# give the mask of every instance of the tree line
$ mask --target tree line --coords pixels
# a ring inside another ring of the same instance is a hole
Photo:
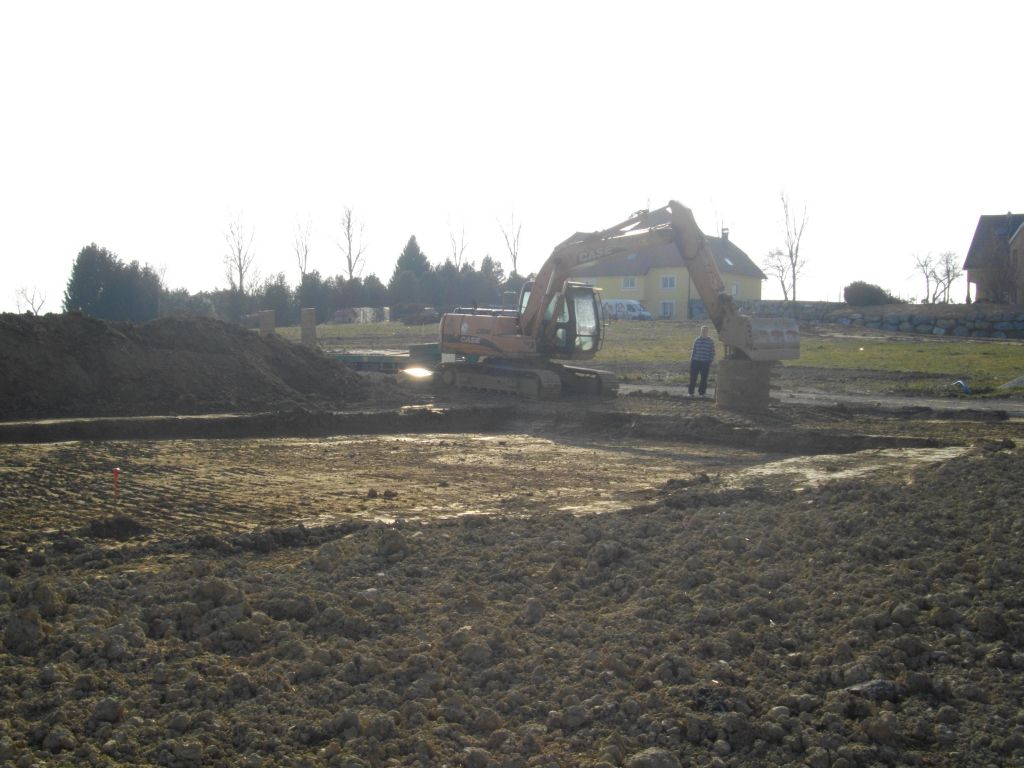
[[[94,243],[82,248],[75,260],[63,297],[64,312],[78,311],[103,320],[145,322],[159,317],[190,315],[215,317],[234,322],[245,322],[261,310],[274,310],[277,325],[297,324],[301,308],[315,308],[318,323],[350,316],[344,310],[357,307],[390,307],[393,320],[422,313],[427,306],[444,312],[459,306],[499,306],[520,288],[525,279],[514,272],[507,276],[499,262],[487,255],[482,258],[479,268],[467,260],[458,265],[450,258],[433,265],[411,235],[386,285],[374,273],[364,278],[355,273],[353,259],[346,264],[348,274],[325,276],[316,270],[307,271],[300,259],[300,282],[292,287],[283,271],[260,281],[248,267],[248,244],[238,231],[233,230],[227,235],[234,260],[225,262],[229,269],[229,288],[191,293],[185,289],[169,289],[154,268],[136,261],[126,262],[109,250]]]

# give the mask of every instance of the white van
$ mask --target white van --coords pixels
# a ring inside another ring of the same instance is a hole
[[[603,306],[606,317],[613,319],[646,320],[654,319],[651,314],[638,300],[607,299],[603,301]]]

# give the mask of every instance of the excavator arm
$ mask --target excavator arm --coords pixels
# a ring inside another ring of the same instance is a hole
[[[797,324],[789,318],[774,318],[752,317],[740,314],[724,285],[705,237],[697,225],[690,209],[672,200],[668,207],[670,213],[673,238],[711,320],[732,357],[760,361],[795,359],[799,357],[799,332]]]

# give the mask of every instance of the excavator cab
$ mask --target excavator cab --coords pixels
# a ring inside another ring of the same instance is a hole
[[[581,283],[566,282],[564,292],[553,295],[544,311],[541,336],[538,343],[538,351],[552,358],[567,359],[592,359],[601,346],[603,329],[603,312],[598,293],[592,286]],[[524,294],[529,290],[524,285]]]

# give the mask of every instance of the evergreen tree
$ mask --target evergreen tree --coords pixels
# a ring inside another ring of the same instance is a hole
[[[480,269],[476,277],[477,291],[481,297],[480,301],[498,306],[502,306],[502,295],[505,278],[504,270],[498,262],[487,255],[482,259]]]
[[[429,288],[429,299],[426,303],[437,308],[442,311],[448,311],[463,303],[467,293],[460,279],[460,272],[453,262],[449,259],[435,269],[428,282]]]
[[[158,314],[162,288],[159,276],[147,264],[144,268],[137,260],[126,265],[113,253],[92,243],[81,250],[76,258],[64,293],[63,306],[64,311],[80,311],[87,315],[101,319],[119,321],[144,322],[155,318]]]
[[[393,315],[399,320],[407,312],[417,311],[417,307],[423,303],[420,297],[420,285],[415,275],[410,271],[403,271],[396,274],[389,283],[388,290]]]
[[[395,275],[403,271],[411,271],[417,278],[421,278],[430,272],[431,267],[429,261],[418,245],[414,234],[410,238],[396,263],[395,271]]]
[[[343,275],[339,275],[334,280],[336,292],[336,297],[338,308],[348,308],[366,306],[365,298],[365,293],[362,280],[358,277],[354,277],[350,279],[346,279]]]
[[[416,313],[426,304],[431,302],[428,285],[431,272],[430,264],[425,254],[421,251],[414,235],[409,240],[398,259],[388,287],[394,318],[399,319],[409,313]]]
[[[336,308],[335,304],[334,287],[331,280],[324,281],[316,269],[302,276],[302,282],[296,292],[299,309],[306,308],[315,308],[317,322],[322,323],[329,319]]]
[[[215,316],[214,304],[209,294],[201,292],[191,295],[185,287],[172,290],[164,290],[161,297],[159,316],[164,317],[175,317],[188,316],[211,317]]]
[[[285,274],[281,272],[275,276],[266,280],[261,287],[256,297],[257,305],[260,310],[273,310],[275,314],[275,324],[279,326],[293,325],[297,323],[297,314],[292,291],[286,280]]]
[[[388,289],[374,273],[363,279],[363,306],[382,307],[388,306],[390,302],[389,298]]]

